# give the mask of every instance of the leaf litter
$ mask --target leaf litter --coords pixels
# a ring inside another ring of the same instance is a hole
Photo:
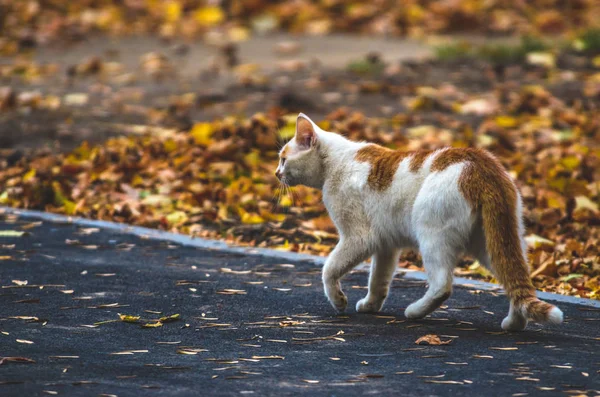
[[[99,144],[86,143],[64,153],[30,152],[13,164],[0,166],[0,186],[9,186],[0,195],[1,205],[42,210],[99,219],[114,219],[132,224],[180,232],[206,238],[219,238],[234,243],[326,255],[337,242],[336,228],[326,214],[319,192],[305,187],[293,188],[293,201],[271,173],[277,162],[281,130],[293,128],[293,117],[285,106],[268,109],[248,117],[222,117],[210,122],[192,120],[178,128],[167,127],[170,116],[157,106],[147,105],[141,117],[146,120],[139,126],[150,134],[126,134]],[[516,179],[523,194],[534,283],[539,289],[595,299],[600,292],[598,228],[594,227],[600,218],[598,178],[599,144],[594,130],[592,109],[596,104],[595,71],[577,68],[568,83],[574,84],[576,97],[562,90],[557,82],[534,77],[535,84],[522,84],[515,90],[489,76],[483,76],[491,84],[474,90],[460,80],[461,72],[454,73],[445,83],[415,80],[412,89],[397,80],[413,66],[388,64],[390,70],[381,84],[406,103],[399,114],[371,118],[343,107],[333,110],[318,122],[323,126],[357,140],[369,140],[402,150],[433,149],[444,146],[483,147],[495,153]],[[479,264],[466,260],[457,271],[471,277],[495,281]],[[194,102],[181,93],[178,100],[171,98],[173,108],[190,113]],[[400,266],[408,270],[420,268],[418,256],[408,253],[403,255]],[[529,81],[531,75],[542,71],[529,72],[517,64],[511,83]],[[355,76],[342,74],[337,89],[360,85]],[[314,85],[319,89],[329,80],[326,72],[318,72]],[[93,250],[102,248],[68,239],[68,243]],[[222,271],[244,276],[247,271],[223,267]],[[79,229],[82,236],[95,233],[94,228]],[[564,77],[554,65],[551,69],[559,81]],[[244,294],[240,292],[220,290],[219,294]],[[380,95],[381,88],[363,95]],[[443,62],[432,67],[446,70]]]

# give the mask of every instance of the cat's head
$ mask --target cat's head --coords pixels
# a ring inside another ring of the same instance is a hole
[[[290,186],[301,185],[318,188],[322,188],[324,181],[324,174],[323,157],[319,152],[319,134],[323,132],[312,120],[302,113],[300,113],[297,119],[295,136],[280,150],[280,160],[275,174],[281,182]]]

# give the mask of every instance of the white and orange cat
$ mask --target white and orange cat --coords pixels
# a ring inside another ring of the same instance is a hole
[[[332,305],[341,312],[346,309],[347,299],[341,288],[340,279],[361,262],[372,256],[368,294],[355,305],[358,312],[376,312],[381,309],[389,291],[389,286],[398,263],[400,248],[414,248],[420,251],[427,274],[429,287],[424,296],[406,308],[405,317],[412,319],[422,318],[438,308],[451,294],[454,268],[461,254],[470,254],[491,270],[503,285],[510,300],[510,311],[501,323],[504,330],[523,330],[529,319],[540,322],[561,323],[564,315],[557,307],[539,300],[529,275],[522,217],[522,202],[516,186],[497,159],[482,149],[448,148],[432,151],[401,152],[364,142],[353,142],[340,135],[322,130],[305,115],[300,113],[297,120],[295,137],[282,148],[276,175],[284,183],[292,186],[300,184],[322,189],[324,203],[339,233],[339,242],[326,261],[322,274],[325,293]]]

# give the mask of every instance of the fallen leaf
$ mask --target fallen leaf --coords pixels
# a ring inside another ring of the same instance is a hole
[[[29,364],[36,363],[36,361],[32,359],[24,357],[0,357],[0,365],[3,365],[9,363],[25,363]]]
[[[5,237],[9,238],[12,237],[21,237],[27,235],[27,233],[23,231],[9,230],[0,230],[0,238]]]
[[[433,334],[429,334],[421,337],[416,340],[415,343],[419,345],[419,344],[432,345],[444,345],[452,343],[452,339],[447,340],[443,341],[440,339],[438,335]]]
[[[163,323],[159,321],[152,323],[148,323],[142,324],[142,327],[147,328],[153,328],[162,327],[163,325]]]
[[[130,315],[118,314],[119,317],[121,321],[131,323],[135,323],[139,322],[140,318],[140,316],[134,316]]]

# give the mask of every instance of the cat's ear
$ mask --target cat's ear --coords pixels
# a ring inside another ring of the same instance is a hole
[[[315,126],[311,119],[302,113],[298,115],[296,126],[296,141],[299,146],[302,150],[306,150],[311,148],[315,146],[317,141],[317,135],[315,130]]]

